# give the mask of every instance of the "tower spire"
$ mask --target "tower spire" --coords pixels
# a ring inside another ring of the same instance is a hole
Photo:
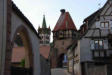
[[[46,24],[45,15],[43,15],[43,19],[42,28],[46,28]]]

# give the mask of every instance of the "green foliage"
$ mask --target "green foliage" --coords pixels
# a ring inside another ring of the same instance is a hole
[[[22,66],[20,67],[25,67],[25,59],[22,59],[20,65]]]

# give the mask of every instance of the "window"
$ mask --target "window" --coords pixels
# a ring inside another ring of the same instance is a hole
[[[102,27],[100,28],[109,28],[109,22],[101,22],[100,26]]]
[[[69,36],[69,31],[67,29],[66,34],[67,39]]]
[[[40,41],[40,44],[43,44],[43,41]]]
[[[103,40],[95,40],[94,44],[96,45],[94,45],[95,49],[103,49]]]
[[[94,43],[95,50],[96,49],[98,49],[98,43],[97,39]]]
[[[70,29],[69,32],[70,37],[72,37],[72,31]]]
[[[99,49],[103,49],[103,41],[101,39],[99,42]]]
[[[91,43],[91,49],[103,49],[104,47],[103,40],[92,40]]]
[[[63,38],[63,33],[64,35],[63,31],[58,32],[60,33],[59,37],[62,38]]]

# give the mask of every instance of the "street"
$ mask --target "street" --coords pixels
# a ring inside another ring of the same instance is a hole
[[[51,69],[51,75],[70,75],[72,74],[68,73],[67,69],[55,68],[56,69]]]

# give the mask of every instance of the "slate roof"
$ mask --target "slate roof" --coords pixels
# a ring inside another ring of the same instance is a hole
[[[61,30],[76,30],[77,32],[77,30],[73,21],[69,13],[70,12],[63,12],[65,13],[61,13],[61,15],[54,28],[53,32]]]

